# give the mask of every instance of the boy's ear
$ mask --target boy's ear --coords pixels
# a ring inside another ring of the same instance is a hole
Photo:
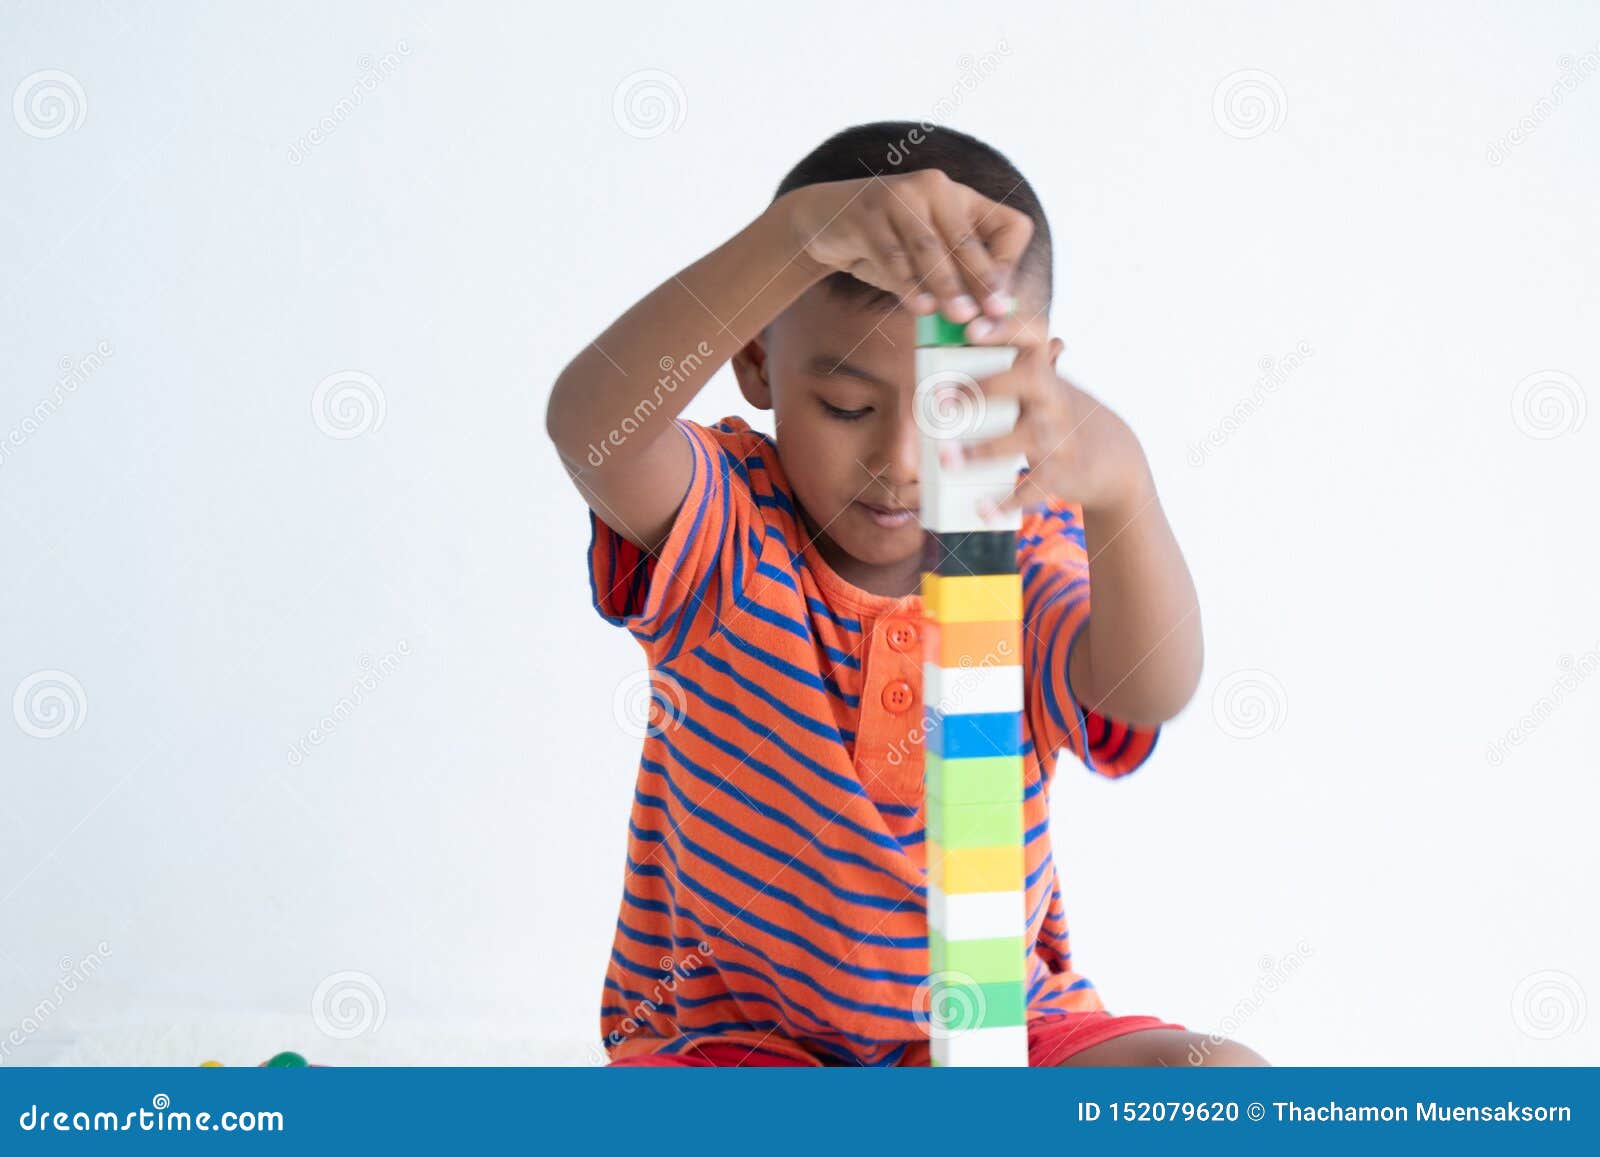
[[[768,357],[760,335],[752,339],[733,356],[731,364],[742,393],[750,404],[759,409],[772,410],[772,392],[768,374]]]

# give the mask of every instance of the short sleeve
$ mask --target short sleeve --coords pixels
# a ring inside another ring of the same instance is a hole
[[[594,609],[610,623],[628,629],[641,643],[653,663],[664,663],[703,644],[738,605],[747,577],[760,557],[765,534],[743,461],[760,437],[740,423],[735,427],[726,422],[709,428],[680,418],[675,424],[692,449],[692,475],[684,498],[664,545],[655,555],[633,544],[591,511],[590,580]]]
[[[1070,655],[1090,620],[1090,575],[1080,507],[1071,503],[1028,512],[1019,533],[1018,546],[1024,596],[1023,660],[1028,673],[1026,707],[1031,734],[1042,767],[1052,769],[1058,749],[1065,746],[1091,770],[1111,779],[1134,771],[1148,759],[1159,737],[1160,726],[1128,725],[1101,714],[1083,711],[1072,693],[1069,681]]]

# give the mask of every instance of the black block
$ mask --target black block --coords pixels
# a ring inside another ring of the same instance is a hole
[[[947,576],[1011,574],[1018,573],[1017,550],[1017,533],[1013,530],[980,531],[931,534],[926,535],[923,570]]]

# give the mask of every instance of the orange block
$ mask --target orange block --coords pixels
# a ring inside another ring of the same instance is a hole
[[[945,668],[958,668],[985,666],[1020,666],[1022,658],[1021,624],[1018,620],[977,622],[940,622],[929,620],[924,622],[924,661]]]

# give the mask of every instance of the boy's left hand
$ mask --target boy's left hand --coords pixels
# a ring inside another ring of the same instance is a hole
[[[1053,366],[1064,346],[1056,337],[1029,342],[1020,334],[1013,338],[1020,348],[1012,369],[976,383],[987,399],[1014,397],[1019,405],[1019,417],[1011,433],[982,442],[950,443],[943,456],[947,465],[1025,454],[1030,471],[994,509],[1008,510],[1042,504],[1054,499],[1079,505],[1085,513],[1108,511],[1140,500],[1152,485],[1148,464],[1135,435],[1123,420],[1092,396],[1058,376]]]

